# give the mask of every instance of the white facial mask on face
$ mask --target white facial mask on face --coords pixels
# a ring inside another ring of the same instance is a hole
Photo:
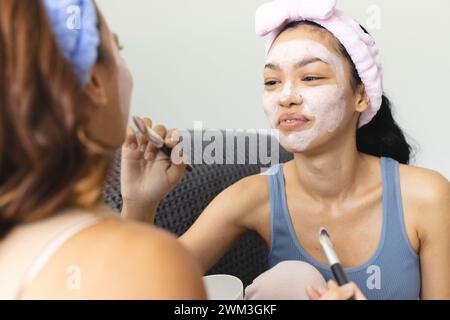
[[[263,100],[264,110],[272,127],[278,134],[281,145],[295,152],[304,152],[310,144],[319,137],[328,132],[334,132],[339,126],[345,114],[346,106],[344,91],[344,70],[340,59],[337,55],[332,53],[324,46],[317,42],[309,40],[293,40],[274,46],[268,55],[267,63],[279,65],[285,78],[290,79],[292,73],[296,64],[304,59],[317,57],[329,64],[337,78],[337,84],[311,87],[305,86],[295,86],[291,80],[287,80],[282,90],[265,91]],[[313,121],[312,128],[295,132],[283,132],[277,129],[280,115],[294,112],[302,114]],[[281,107],[280,102],[293,97],[301,110],[291,110],[287,107]]]

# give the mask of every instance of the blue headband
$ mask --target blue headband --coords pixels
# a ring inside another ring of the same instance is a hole
[[[73,68],[75,74],[83,87],[88,82],[92,69],[98,58],[98,48],[100,41],[100,37],[97,22],[97,16],[96,9],[92,0],[44,0],[43,2],[48,15],[51,27],[57,43],[64,57],[69,61]]]

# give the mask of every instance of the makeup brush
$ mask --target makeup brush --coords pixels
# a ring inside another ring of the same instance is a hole
[[[135,125],[141,134],[145,135],[149,141],[153,144],[161,151],[165,154],[170,157],[173,149],[166,146],[165,147],[164,141],[161,136],[157,133],[151,128],[147,126],[141,118],[135,116],[134,118],[133,116],[133,121]],[[190,173],[193,169],[192,165],[186,164],[186,170]]]
[[[320,243],[329,263],[332,272],[335,279],[339,286],[342,286],[349,283],[348,279],[340,262],[335,252],[329,235],[326,229],[322,227],[319,232],[319,239]],[[353,296],[350,300],[354,300]]]

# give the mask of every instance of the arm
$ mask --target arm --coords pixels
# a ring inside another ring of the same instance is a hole
[[[262,212],[269,210],[268,203],[268,189],[265,176],[259,175],[255,175],[241,180],[228,188],[218,195],[203,212],[190,229],[180,237],[180,241],[197,257],[201,264],[204,272],[208,271],[232,246],[235,241],[248,230],[256,230],[255,224]]]
[[[186,233],[182,235],[179,239],[184,246],[194,255],[201,264],[202,272],[207,272],[211,267],[215,265],[218,261],[247,230],[255,230],[255,221],[260,213],[269,210],[268,197],[268,189],[265,176],[257,175],[242,179],[222,192],[212,201]],[[135,207],[133,212],[141,212],[144,214],[140,220],[136,213],[132,215],[138,220],[153,221],[153,218],[149,219],[147,218],[154,207]]]
[[[429,200],[423,202],[422,213],[418,231],[420,242],[420,252],[419,250],[421,264],[422,286],[421,299],[450,299],[450,193],[450,184],[445,178],[436,173],[432,173],[427,179],[426,183],[422,185],[423,191]]]
[[[254,222],[255,215],[266,209],[268,212],[268,190],[265,176],[258,175],[241,180],[224,191],[208,206],[195,223],[179,240],[200,260],[203,271],[207,271],[230,249],[232,245],[246,230],[255,229]],[[184,165],[177,166],[172,163],[169,158],[157,150],[146,141],[129,129],[126,142],[122,149],[121,189],[124,202],[122,217],[153,223],[159,202],[181,179],[184,172]],[[166,145],[174,148],[180,139],[171,139],[177,133],[173,131],[167,134],[165,127],[159,126],[154,128],[165,140]],[[145,119],[148,125],[152,125],[150,119]],[[145,152],[138,151],[142,145]],[[154,154],[149,158],[143,155]],[[175,148],[173,153],[180,153]]]

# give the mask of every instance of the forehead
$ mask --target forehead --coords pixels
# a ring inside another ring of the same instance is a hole
[[[331,33],[326,30],[306,25],[302,25],[297,27],[288,29],[282,32],[273,43],[268,55],[268,59],[275,59],[281,56],[294,54],[298,57],[308,54],[308,53],[312,55],[321,53],[331,55],[337,58],[341,58],[339,54],[339,45]]]

